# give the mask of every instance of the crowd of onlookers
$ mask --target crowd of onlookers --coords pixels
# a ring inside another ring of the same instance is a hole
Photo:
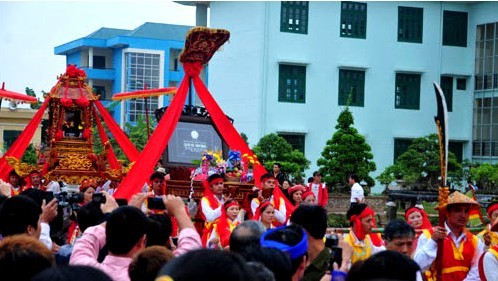
[[[487,208],[490,224],[476,236],[466,229],[470,211],[480,207],[476,201],[458,192],[452,193],[444,206],[445,226],[431,226],[424,209],[413,206],[406,210],[405,219],[396,219],[389,222],[382,234],[374,233],[376,213],[365,203],[365,198],[357,177],[351,174],[350,181],[352,188],[351,205],[346,215],[351,227],[345,232],[341,229],[332,229],[327,226],[327,213],[328,193],[319,172],[315,172],[308,185],[300,184],[290,185],[288,180],[277,173],[262,175],[258,186],[242,200],[234,200],[226,190],[224,176],[216,174],[210,175],[204,182],[204,193],[199,202],[185,202],[182,198],[168,194],[164,173],[155,171],[141,193],[136,193],[125,205],[110,194],[115,185],[101,186],[89,178],[80,184],[81,200],[62,204],[61,198],[41,184],[40,174],[34,170],[27,185],[19,186],[19,178],[0,183],[0,235],[0,269],[2,280],[156,280],[164,281],[202,280],[433,280],[437,276],[442,280],[498,280],[498,203],[493,203]]]

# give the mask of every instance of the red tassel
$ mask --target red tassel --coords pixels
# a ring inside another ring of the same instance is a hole
[[[85,139],[89,139],[91,135],[91,132],[89,128],[85,128],[83,131],[82,136]]]
[[[60,101],[61,105],[67,108],[70,107],[74,106],[73,105],[72,99],[66,98],[61,98]]]
[[[58,141],[62,139],[63,137],[63,132],[60,128],[56,133],[55,136],[55,140]]]
[[[84,96],[80,96],[76,101],[76,103],[79,107],[84,108],[89,106],[90,105],[90,101]]]

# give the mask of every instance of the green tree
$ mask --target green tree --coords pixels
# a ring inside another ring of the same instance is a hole
[[[33,165],[36,165],[37,163],[37,153],[35,147],[34,148],[33,144],[29,144],[29,145],[23,155],[22,154],[21,162]]]
[[[242,139],[243,139],[246,144],[250,144],[248,142],[248,137],[245,133],[241,132],[240,135]]]
[[[304,170],[310,167],[310,161],[305,158],[304,154],[300,151],[292,148],[292,146],[283,138],[274,133],[271,133],[261,138],[256,146],[253,147],[253,151],[257,156],[261,163],[263,163],[268,171],[272,171],[273,164],[278,161],[282,166],[282,171],[287,174],[295,178],[298,178],[304,176]]]
[[[480,165],[476,165],[470,168],[470,173],[472,178],[476,181],[477,185],[482,191],[487,192],[491,192],[495,191],[497,186],[498,180],[498,166],[486,163]]]
[[[41,107],[41,103],[40,99],[36,96],[36,94],[33,89],[27,87],[26,86],[25,91],[28,96],[36,97],[38,101],[39,102],[30,104],[31,109],[39,109]],[[43,90],[42,93],[43,95],[46,94]]]
[[[439,186],[438,179],[440,175],[439,148],[438,137],[435,133],[427,136],[415,139],[409,147],[407,151],[402,154],[395,160],[395,164],[387,167],[377,178],[381,183],[386,185],[395,180],[404,180],[406,184],[415,187],[415,189],[427,189]],[[457,160],[455,154],[448,152],[448,169],[447,176],[455,182],[462,180],[462,166]]]
[[[328,140],[317,162],[320,172],[324,176],[324,180],[330,187],[338,184],[343,185],[347,185],[347,179],[350,174],[357,174],[360,180],[364,180],[369,186],[373,186],[375,182],[373,178],[369,176],[369,173],[376,170],[376,166],[373,160],[373,156],[370,145],[366,141],[365,137],[359,133],[356,128],[353,127],[354,123],[354,117],[347,106],[339,115],[337,121],[336,130],[331,139]]]

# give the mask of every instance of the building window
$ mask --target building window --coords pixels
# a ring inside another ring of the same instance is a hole
[[[305,1],[281,1],[281,16],[280,31],[283,32],[307,34],[308,26],[308,8],[309,2]]]
[[[465,78],[457,78],[457,83],[456,83],[457,85],[456,86],[457,90],[466,90],[467,79]]]
[[[283,133],[279,133],[278,135],[285,139],[292,147],[292,148],[301,151],[304,155],[305,151],[305,135],[303,134],[293,134]]]
[[[306,93],[306,66],[289,65],[279,64],[279,94],[278,101],[282,102],[305,103]]]
[[[398,9],[398,41],[403,42],[422,43],[423,31],[423,8],[403,7],[399,6]]]
[[[484,98],[477,98],[474,100],[473,119],[473,156],[498,156],[498,97],[486,97]]]
[[[106,94],[106,90],[105,86],[95,86],[94,84],[93,89],[93,93],[96,95],[100,96],[99,99],[102,100],[111,100],[112,97],[107,97]]]
[[[179,61],[179,56],[181,52],[181,50],[179,49],[170,49],[169,63],[169,67],[170,71],[179,71],[180,62]]]
[[[445,10],[443,14],[443,45],[450,46],[467,47],[467,33],[468,15],[466,12],[448,11]]]
[[[413,109],[418,110],[420,106],[420,82],[421,74],[414,74],[396,73],[395,96],[395,108],[402,109]]]
[[[394,161],[392,162],[396,162],[397,158],[408,150],[409,146],[411,145],[413,140],[411,139],[407,139],[395,138],[394,141]]]
[[[4,146],[2,150],[7,151],[10,147],[15,141],[21,133],[21,131],[13,130],[4,130],[3,133],[3,142]]]
[[[440,85],[445,97],[447,106],[447,109],[450,113],[452,110],[453,88],[453,77],[449,76],[441,76],[440,79]]]
[[[341,12],[340,35],[341,37],[360,38],[366,39],[367,12],[367,4],[365,3],[342,1],[341,4]]]
[[[450,152],[454,153],[458,162],[461,163],[462,163],[463,159],[463,142],[459,141],[449,141],[448,150]]]
[[[160,54],[129,52],[125,52],[125,91],[129,92],[133,91],[142,90],[145,88],[150,89],[159,88],[160,74]],[[128,121],[133,123],[136,122],[139,115],[145,115],[145,103],[144,99],[127,100],[127,110],[126,114]],[[158,107],[158,97],[147,98],[147,105],[149,114],[152,114]]]
[[[93,68],[96,69],[105,69],[106,67],[106,60],[105,56],[93,56]]]
[[[339,99],[338,104],[341,105],[357,106],[362,107],[364,106],[364,93],[365,75],[365,71],[339,69]]]
[[[490,23],[488,24],[478,25],[476,33],[476,48],[475,71],[475,90],[483,90],[498,89],[498,34],[496,34],[498,27],[498,23]]]

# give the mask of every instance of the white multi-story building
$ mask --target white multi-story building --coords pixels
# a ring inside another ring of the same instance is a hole
[[[231,33],[230,41],[214,56],[209,65],[209,89],[225,112],[234,119],[236,128],[249,136],[252,146],[264,135],[275,132],[303,151],[312,164],[309,174],[317,168],[316,163],[326,142],[334,134],[337,116],[345,106],[347,95],[352,92],[351,110],[355,118],[355,126],[371,146],[377,166],[376,176],[407,148],[412,139],[435,133],[436,100],[432,81],[440,83],[446,94],[449,110],[449,127],[450,149],[460,159],[497,162],[498,153],[498,103],[498,2],[220,2],[210,1],[209,5],[210,27],[228,29]]]

